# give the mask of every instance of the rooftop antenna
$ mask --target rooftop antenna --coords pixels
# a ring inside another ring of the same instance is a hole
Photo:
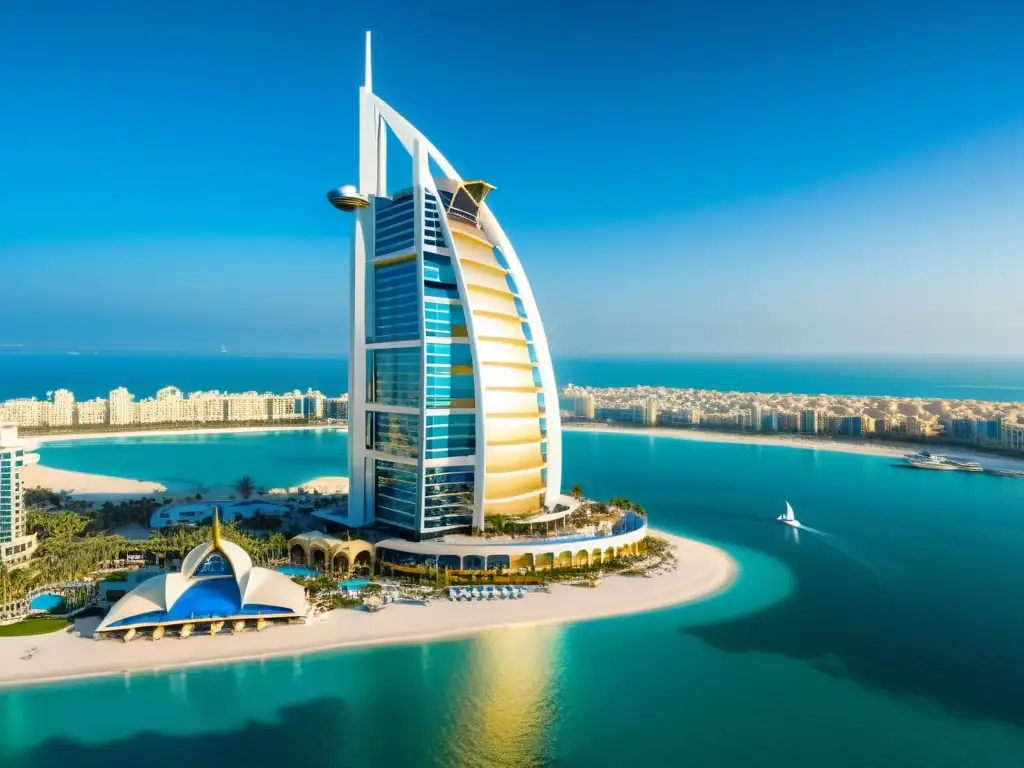
[[[371,52],[371,33],[368,29],[365,34],[365,69],[364,86],[367,92],[372,92],[372,75]]]

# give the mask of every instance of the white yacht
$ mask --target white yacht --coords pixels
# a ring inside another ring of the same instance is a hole
[[[932,454],[926,450],[919,453],[905,455],[904,460],[913,468],[955,471],[980,472],[984,470],[978,462],[965,459]]]
[[[976,472],[980,472],[984,471],[982,466],[979,462],[961,458],[953,457],[948,457],[947,460],[954,468],[961,471]]]
[[[777,518],[777,520],[795,528],[801,527],[800,522],[796,520],[792,507],[787,500],[786,505],[786,511]]]

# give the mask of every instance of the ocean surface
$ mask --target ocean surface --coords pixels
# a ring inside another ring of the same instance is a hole
[[[905,397],[1024,401],[1024,358],[927,358],[885,357],[747,358],[661,358],[555,359],[557,382],[606,387],[644,385],[742,391],[818,394],[889,395]],[[45,397],[48,391],[68,387],[79,400],[102,396],[121,385],[140,396],[152,396],[160,388],[171,384],[187,391],[214,389],[225,391],[290,391],[312,387],[332,396],[347,391],[347,363],[344,357],[266,357],[91,353],[71,354],[41,354],[0,351],[0,400],[17,397]]]
[[[742,568],[738,583],[725,594],[691,606],[561,627],[499,630],[461,641],[332,652],[300,657],[0,691],[0,765],[11,768],[111,766],[131,762],[155,768],[189,765],[396,765],[477,767],[716,766],[858,767],[863,766],[1021,766],[1024,743],[1024,481],[988,476],[903,470],[886,458],[771,446],[706,443],[642,434],[566,433],[565,479],[598,498],[622,495],[645,504],[655,525],[719,544],[734,555]],[[264,485],[288,485],[319,474],[345,473],[345,434],[280,433],[179,439],[153,438],[42,447],[43,462],[54,466],[181,482],[190,488],[223,483],[245,470]],[[810,531],[796,532],[773,521],[788,499]]]

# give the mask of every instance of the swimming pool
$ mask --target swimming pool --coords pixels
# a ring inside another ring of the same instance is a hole
[[[369,580],[357,578],[340,581],[338,585],[342,591],[353,592],[359,592],[369,584]]]
[[[30,610],[36,611],[36,610],[49,612],[56,610],[65,610],[66,602],[63,596],[50,593],[46,593],[37,596],[30,601]]]
[[[280,565],[275,570],[288,576],[305,578],[309,579],[316,578],[322,574],[318,571],[305,566],[297,565]]]

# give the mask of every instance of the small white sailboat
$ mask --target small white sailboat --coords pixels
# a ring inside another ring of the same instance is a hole
[[[777,517],[777,520],[795,528],[801,527],[800,522],[796,520],[794,512],[788,501],[786,503],[786,512]]]

